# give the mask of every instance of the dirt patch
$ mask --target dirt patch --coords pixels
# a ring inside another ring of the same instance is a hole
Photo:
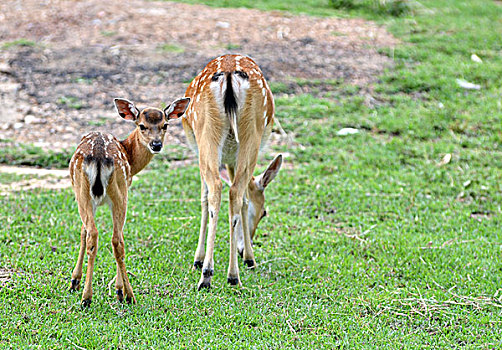
[[[30,179],[18,181],[7,184],[0,184],[0,195],[6,195],[13,192],[20,191],[29,191],[40,188],[47,189],[52,189],[54,190],[66,188],[71,186],[68,170],[48,169],[33,168],[27,167],[4,166],[0,166],[0,173],[8,173],[20,175],[29,175]]]
[[[204,6],[165,2],[136,0],[124,2],[119,0],[53,1],[21,0],[14,3],[4,2],[0,4],[0,42],[7,46],[0,54],[0,95],[3,106],[0,118],[0,138],[8,138],[55,149],[75,146],[82,134],[90,130],[112,130],[118,136],[125,136],[133,127],[115,116],[112,101],[113,97],[126,97],[136,102],[140,107],[148,105],[159,106],[181,96],[189,82],[213,57],[225,53],[239,53],[251,56],[259,63],[270,82],[284,84],[288,93],[312,92],[312,86],[298,80],[318,80],[314,90],[322,92],[336,88],[331,81],[339,80],[364,86],[369,85],[391,60],[377,53],[377,47],[396,45],[396,40],[381,27],[373,23],[357,19],[320,18],[246,9],[217,9]],[[177,122],[171,129],[172,133],[167,141],[174,144],[184,144],[181,126]]]
[[[42,177],[45,176],[50,176],[58,178],[62,178],[69,177],[69,173],[68,170],[56,169],[45,169],[26,167],[20,167],[12,166],[0,165],[0,173],[8,173],[20,175],[34,175]]]
[[[0,173],[7,173],[21,175],[27,175],[31,178],[6,184],[0,184],[0,196],[8,195],[10,193],[18,191],[30,191],[36,189],[48,189],[57,190],[71,187],[71,181],[69,175],[69,171],[66,169],[47,169],[31,167],[23,167],[0,165]],[[169,168],[185,167],[194,160],[188,159],[186,160],[174,160],[169,162]],[[136,176],[142,176],[148,173],[150,170],[146,169]]]

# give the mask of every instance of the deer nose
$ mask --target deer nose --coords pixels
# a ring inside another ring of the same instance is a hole
[[[153,140],[150,145],[153,152],[159,152],[162,148],[162,142],[158,140]]]

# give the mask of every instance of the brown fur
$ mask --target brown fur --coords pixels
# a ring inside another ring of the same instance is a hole
[[[107,202],[112,212],[113,225],[112,244],[113,252],[117,265],[117,272],[115,285],[118,300],[123,302],[124,296],[129,303],[136,302],[128,277],[124,261],[125,255],[123,229],[126,217],[128,188],[132,181],[132,177],[144,168],[153,157],[152,142],[162,142],[166,132],[166,127],[169,117],[163,111],[153,108],[147,108],[140,113],[129,100],[115,100],[116,105],[119,115],[128,120],[134,121],[138,127],[124,140],[119,142],[113,135],[95,132],[85,135],[78,146],[70,162],[69,170],[73,188],[77,200],[79,213],[83,223],[81,231],[80,249],[76,265],[73,271],[70,290],[79,290],[82,273],[84,256],[87,251],[88,263],[85,284],[81,302],[87,306],[92,302],[92,279],[98,244],[98,233],[94,219],[96,207]],[[182,99],[174,102],[174,110],[169,113],[183,114],[190,99]],[[101,191],[94,191],[98,178],[102,186],[102,196],[98,195]],[[108,181],[103,182],[101,176]]]
[[[254,184],[253,172],[256,165],[259,150],[270,134],[274,119],[274,102],[272,94],[258,65],[250,58],[238,55],[225,55],[212,60],[192,81],[185,94],[192,101],[182,122],[188,140],[194,148],[198,150],[201,181],[201,200],[202,210],[199,242],[194,261],[194,266],[202,268],[202,275],[198,285],[199,289],[205,287],[209,288],[214,265],[213,256],[217,220],[220,208],[222,184],[219,174],[220,164],[219,155],[222,154],[221,163],[226,164],[232,185],[229,192],[230,250],[228,282],[232,284],[240,284],[237,256],[236,234],[242,234],[244,242],[242,252],[245,263],[252,267],[256,265],[252,248],[250,232],[254,233],[259,220],[248,223],[248,200],[259,206],[260,215],[264,210],[263,187],[259,192]],[[245,99],[241,104],[237,114],[237,125],[234,132],[231,116],[224,116],[222,98],[217,96],[211,87],[212,82],[215,90],[221,91],[230,74],[240,88],[249,83]],[[207,248],[203,251],[207,232],[208,236]],[[209,218],[209,231],[206,230]],[[222,138],[227,138],[223,145]]]

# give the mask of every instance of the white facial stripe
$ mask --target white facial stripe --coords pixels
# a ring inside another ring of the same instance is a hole
[[[254,222],[256,215],[256,210],[254,206],[252,201],[249,201],[248,206],[248,227],[251,228],[250,225],[253,225],[253,229],[254,227]]]

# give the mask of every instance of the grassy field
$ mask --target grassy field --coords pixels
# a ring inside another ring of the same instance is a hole
[[[216,248],[213,290],[196,292],[199,272],[190,271],[199,227],[199,177],[197,167],[170,168],[167,157],[157,159],[133,183],[125,229],[127,265],[139,305],[118,305],[107,287],[116,272],[111,250],[111,222],[107,208],[99,209],[100,246],[95,274],[93,305],[87,309],[80,308],[80,293],[70,294],[66,291],[77,254],[80,223],[71,191],[23,193],[0,198],[0,266],[14,271],[12,279],[0,288],[0,348],[258,348],[502,348],[502,248],[501,244],[502,110],[502,6],[497,1],[424,0],[414,14],[401,18],[375,17],[404,42],[394,50],[384,52],[395,59],[395,67],[384,74],[375,88],[375,102],[370,108],[354,87],[341,84],[337,92],[321,98],[277,94],[277,115],[284,129],[295,135],[296,147],[272,149],[260,163],[263,167],[276,152],[287,152],[287,165],[267,191],[268,217],[262,221],[255,244],[256,271],[247,271],[240,261],[242,289],[229,288],[225,283],[228,258],[228,224],[225,217],[228,202],[223,203]],[[279,0],[272,5],[265,1],[255,2],[262,10],[283,9],[317,15],[341,14],[339,10],[330,10],[326,2]],[[359,128],[360,134],[342,137],[335,134],[342,127]],[[480,90],[465,90],[458,85],[457,78],[480,85]],[[372,19],[372,14],[359,9],[344,16],[363,15]],[[0,182],[14,181],[17,177],[0,175]],[[249,1],[232,1],[232,6],[256,4]],[[473,53],[482,58],[482,64],[470,60]],[[42,155],[41,160],[60,159],[54,155]],[[9,155],[11,161],[21,162],[19,155]]]

